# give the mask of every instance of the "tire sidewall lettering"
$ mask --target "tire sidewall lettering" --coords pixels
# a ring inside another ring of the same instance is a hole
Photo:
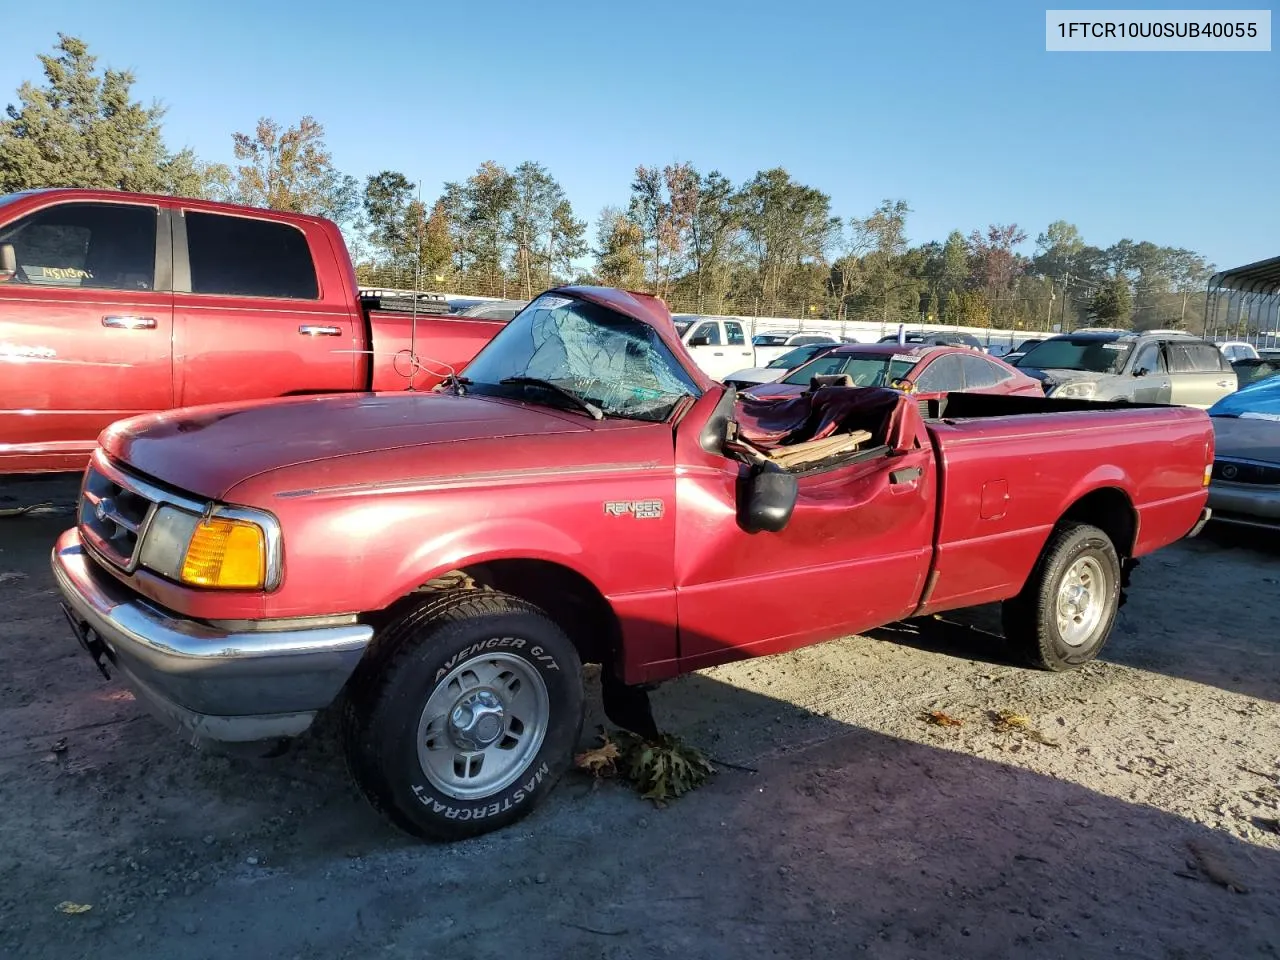
[[[438,684],[448,672],[459,664],[488,651],[503,650],[524,653],[528,641],[518,637],[492,637],[486,640],[476,642],[460,650],[445,661],[435,674],[434,682]],[[530,659],[549,670],[560,671],[560,666],[556,659],[540,645],[533,645],[527,652],[526,659]]]
[[[498,816],[518,807],[528,799],[551,773],[550,764],[544,759],[534,768],[523,774],[510,795],[499,800],[486,799],[484,803],[469,806],[460,801],[442,800],[430,795],[417,784],[413,788],[418,800],[435,815],[458,821],[477,821]],[[462,805],[453,806],[454,802]]]

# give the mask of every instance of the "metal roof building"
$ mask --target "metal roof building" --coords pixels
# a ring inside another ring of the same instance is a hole
[[[1205,332],[1208,338],[1218,340],[1245,340],[1260,346],[1274,346],[1280,343],[1280,256],[1216,273],[1208,280],[1206,301]]]

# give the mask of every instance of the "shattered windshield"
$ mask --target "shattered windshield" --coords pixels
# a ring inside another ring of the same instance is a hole
[[[566,407],[556,400],[555,387],[600,409],[604,416],[651,421],[666,421],[680,398],[699,395],[699,390],[652,328],[646,324],[590,302],[562,296],[544,295],[533,302],[485,347],[463,372],[465,388],[470,392]],[[552,385],[543,391],[527,382],[531,378]]]

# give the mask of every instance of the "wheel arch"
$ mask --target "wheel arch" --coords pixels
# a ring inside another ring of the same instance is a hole
[[[622,633],[621,623],[612,605],[591,578],[562,558],[517,553],[495,552],[448,564],[427,573],[411,588],[402,591],[382,609],[368,616],[375,625],[394,619],[405,607],[422,601],[423,595],[456,590],[488,589],[514,596],[542,609],[571,639],[583,663],[598,663],[610,669],[621,669]]]
[[[1069,522],[1089,524],[1103,531],[1111,540],[1122,561],[1132,558],[1138,534],[1139,517],[1131,496],[1119,486],[1109,485],[1099,487],[1077,496],[1061,515],[1055,525],[1056,529]]]

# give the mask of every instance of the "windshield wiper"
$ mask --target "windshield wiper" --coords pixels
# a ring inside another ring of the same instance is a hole
[[[553,382],[536,377],[520,376],[511,376],[499,381],[500,385],[534,386],[543,388],[569,401],[577,407],[587,413],[595,420],[602,420],[604,416],[603,412],[599,407]]]
[[[464,396],[466,392],[466,387],[470,386],[473,382],[470,378],[454,374],[444,378],[442,385],[452,388],[456,395],[460,396]]]

